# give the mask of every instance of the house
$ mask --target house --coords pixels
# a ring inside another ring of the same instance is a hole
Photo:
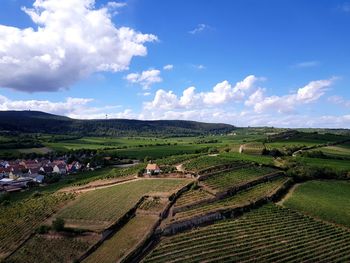
[[[53,167],[48,165],[49,166],[44,166],[39,169],[41,173],[49,174],[53,172]]]
[[[42,182],[43,184],[44,177],[45,179],[44,175],[38,175],[34,177],[33,180],[33,181],[41,184]]]
[[[9,175],[11,171],[12,170],[8,167],[6,168],[0,167],[0,178],[7,177],[9,177]]]
[[[54,165],[53,169],[53,173],[62,174],[66,174],[67,172],[67,168],[65,164],[61,163]]]
[[[152,175],[155,174],[159,174],[161,171],[158,165],[156,164],[149,163],[146,168],[146,174]]]
[[[79,162],[75,161],[74,162],[68,165],[67,166],[67,170],[69,173],[73,173],[77,172],[81,169],[82,165]]]

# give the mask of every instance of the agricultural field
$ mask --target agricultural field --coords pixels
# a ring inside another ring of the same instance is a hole
[[[202,215],[220,210],[229,209],[246,206],[259,200],[265,198],[267,198],[279,189],[285,185],[290,179],[282,177],[277,179],[256,185],[246,190],[241,191],[236,194],[232,196],[212,203],[195,206],[189,209],[179,213],[175,214],[175,220],[181,220],[186,218],[190,218],[195,216]]]
[[[146,157],[153,159],[157,159],[165,157],[174,155],[191,154],[197,153],[203,151],[208,152],[208,146],[204,144],[197,144],[199,145],[193,144],[194,145],[186,144],[178,144],[176,145],[167,145],[153,146],[129,148],[125,149],[111,150],[107,150],[106,153],[114,157],[122,158],[137,159],[142,160]]]
[[[338,144],[340,145],[322,147],[315,150],[323,152],[326,156],[329,156],[335,158],[342,158],[350,160],[350,143],[346,143],[342,144]]]
[[[269,204],[246,214],[238,219],[225,220],[210,226],[204,227],[169,237],[164,237],[156,248],[145,258],[144,262],[160,263],[165,262],[260,262],[348,262],[350,258],[350,231],[318,221],[289,209],[281,208],[273,204]]]
[[[350,161],[348,160],[328,159],[320,158],[300,157],[296,157],[297,161],[304,165],[318,167],[327,167],[333,169],[337,171],[350,171]]]
[[[184,193],[177,199],[175,204],[174,207],[175,208],[184,207],[197,203],[201,201],[210,199],[214,197],[215,196],[206,191],[200,188],[199,189],[191,190]]]
[[[116,262],[125,256],[138,244],[143,240],[150,231],[152,227],[157,221],[159,219],[157,216],[143,215],[137,215],[129,221],[122,229],[115,233],[112,237],[107,240],[94,252],[84,260],[81,262],[86,263],[93,263],[97,262],[112,263]]]
[[[310,181],[298,185],[291,195],[283,203],[284,206],[297,210],[309,215],[331,222],[349,227],[350,227],[350,182],[344,181]]]
[[[4,261],[5,263],[26,262],[40,262],[44,263],[61,262],[73,262],[79,258],[87,249],[98,241],[99,237],[98,235],[91,233],[82,236],[76,237],[72,237],[56,234],[49,234],[41,235],[37,234],[30,239],[19,249],[7,259]]]
[[[57,217],[61,217],[66,220],[68,225],[70,224],[77,225],[82,228],[89,228],[92,226],[96,226],[104,227],[120,218],[132,208],[144,195],[159,192],[164,193],[171,193],[189,183],[191,180],[183,179],[142,179],[125,183],[101,189],[91,191],[82,194],[74,201],[62,210],[59,213]]]
[[[224,191],[235,186],[241,185],[265,176],[270,174],[278,172],[278,170],[272,168],[266,167],[250,166],[240,168],[232,170],[233,171],[224,172],[210,176],[205,180],[203,182],[204,184],[217,191]]]
[[[42,224],[43,221],[57,211],[57,210],[74,197],[72,194],[47,194],[45,195],[27,199],[8,206],[0,206],[0,258],[12,251],[38,227]]]
[[[187,171],[197,171],[219,165],[233,164],[235,162],[229,157],[224,157],[220,155],[216,155],[212,156],[207,155],[205,156],[201,156],[184,163],[184,169]],[[242,164],[238,163],[236,164],[240,165]]]

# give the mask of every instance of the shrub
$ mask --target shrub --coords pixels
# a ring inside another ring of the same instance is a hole
[[[48,233],[51,228],[51,227],[46,225],[42,225],[38,227],[35,232],[38,234],[44,234]]]
[[[64,229],[65,221],[61,218],[56,218],[52,223],[52,229],[56,231],[56,232],[63,231]]]

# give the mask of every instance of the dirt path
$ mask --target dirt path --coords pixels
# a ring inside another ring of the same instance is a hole
[[[73,191],[77,193],[81,193],[88,192],[94,190],[107,188],[112,187],[118,185],[124,184],[137,181],[142,180],[142,178],[135,178],[137,177],[128,180],[116,182],[112,184],[104,185],[99,185],[92,187]]]
[[[298,183],[294,185],[293,185],[288,192],[280,201],[275,204],[282,206],[283,206],[283,204],[290,196],[291,198],[291,196],[299,185],[300,185],[302,184]]]

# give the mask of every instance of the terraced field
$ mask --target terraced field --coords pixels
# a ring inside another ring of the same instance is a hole
[[[206,204],[193,207],[185,211],[177,213],[175,216],[175,220],[179,220],[209,213],[224,209],[231,209],[237,207],[245,206],[255,202],[260,199],[269,197],[273,193],[283,186],[290,179],[282,177],[277,179],[260,184],[246,190],[240,192],[231,197],[226,198],[213,203]]]
[[[71,220],[75,223],[80,220],[89,224],[93,222],[110,222],[115,221],[121,217],[137,203],[143,195],[153,192],[168,192],[170,193],[190,182],[189,180],[183,179],[143,179],[136,181],[88,192],[83,194],[76,200],[61,211],[58,216],[67,220]]]
[[[317,221],[292,210],[278,207],[272,204],[268,204],[261,208],[254,210],[235,220],[228,220],[206,227],[201,228],[173,236],[163,238],[158,246],[145,258],[145,262],[159,263],[164,262],[350,262],[350,231]]]
[[[56,211],[64,204],[73,198],[73,195],[69,194],[48,194],[35,198],[27,199],[8,206],[0,206],[0,260],[4,254],[5,255],[11,252],[37,228],[42,222]]]
[[[215,190],[219,191],[223,191],[227,190],[232,187],[237,186],[241,184],[247,183],[271,173],[278,172],[278,170],[271,168],[267,167],[249,166],[251,167],[246,167],[227,172],[216,174],[208,177],[208,179],[204,180],[204,184]]]
[[[104,242],[98,249],[83,261],[83,263],[94,263],[99,262],[108,263],[112,263],[116,262],[126,255],[148,234],[153,224],[155,224],[159,217],[152,216],[138,215],[133,218],[120,230],[109,239]]]
[[[184,207],[189,205],[197,203],[201,201],[209,199],[214,197],[213,195],[202,189],[197,189],[195,190],[191,190],[186,192],[179,197],[176,202],[174,206],[174,208]]]

